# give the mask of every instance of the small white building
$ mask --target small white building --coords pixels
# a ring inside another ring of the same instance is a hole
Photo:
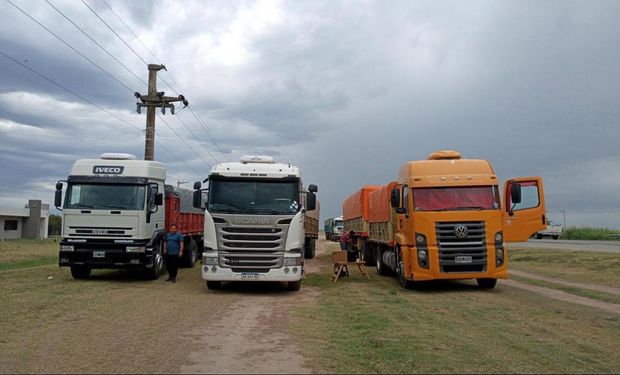
[[[49,204],[42,204],[40,200],[30,200],[24,208],[0,208],[0,240],[8,239],[31,238],[48,238],[49,208]]]

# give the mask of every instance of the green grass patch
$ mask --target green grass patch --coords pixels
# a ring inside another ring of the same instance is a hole
[[[43,258],[48,259],[52,257],[58,257],[59,247],[58,239],[52,238],[53,239],[38,240],[24,239],[0,241],[0,264],[8,264],[19,263],[38,260]]]
[[[569,281],[598,284],[616,287],[620,287],[620,276],[617,272],[620,268],[620,254],[556,250],[540,248],[511,248],[509,250],[509,268],[525,271],[547,276],[560,278]]]
[[[415,372],[452,373],[508,372],[512,373],[535,372],[620,372],[620,319],[617,315],[585,307],[547,299],[533,293],[503,286],[501,281],[496,289],[489,291],[479,290],[472,281],[425,284],[416,290],[402,290],[394,278],[382,277],[371,271],[371,280],[365,280],[353,269],[350,277],[334,283],[329,280],[329,257],[323,256],[317,260],[326,263],[321,273],[308,275],[303,285],[319,288],[321,293],[315,302],[299,307],[291,326],[314,371],[342,373],[411,373]]]
[[[570,227],[565,229],[561,235],[561,239],[574,240],[620,240],[620,232],[618,231],[606,228],[582,227]]]
[[[0,263],[0,272],[10,270],[41,266],[46,265],[55,264],[59,261],[57,256],[52,257],[43,257],[34,259],[30,259],[16,262],[8,263]]]
[[[593,290],[568,286],[540,280],[531,279],[526,277],[511,275],[511,279],[513,279],[533,285],[538,286],[559,290],[579,296],[594,299],[605,302],[617,304],[620,304],[620,296]]]

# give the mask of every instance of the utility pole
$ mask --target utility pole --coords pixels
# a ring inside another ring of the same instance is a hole
[[[189,103],[182,94],[175,97],[164,96],[164,92],[158,92],[156,88],[157,80],[157,72],[162,69],[166,70],[165,66],[161,64],[148,64],[149,73],[148,82],[148,95],[142,95],[138,92],[134,92],[134,96],[141,101],[136,103],[136,107],[137,113],[141,113],[143,107],[147,107],[146,120],[146,128],[145,147],[144,160],[154,160],[155,123],[155,111],[157,107],[161,108],[162,114],[164,114],[167,107],[174,116],[175,107],[171,102],[181,101],[186,108]]]

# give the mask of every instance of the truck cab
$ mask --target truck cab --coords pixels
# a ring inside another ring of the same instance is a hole
[[[205,180],[208,184],[204,189],[199,181],[195,186],[194,206],[205,208],[204,233],[204,243],[202,275],[209,289],[219,288],[222,282],[243,281],[273,281],[286,282],[290,290],[299,290],[304,272],[304,250],[306,239],[304,228],[306,212],[316,209],[316,186],[311,184],[305,192],[299,168],[289,164],[276,163],[270,156],[245,156],[238,162],[221,163],[214,166]]]
[[[163,269],[163,260],[158,240],[164,233],[165,210],[163,204],[164,183],[167,172],[161,163],[154,161],[135,160],[135,156],[127,154],[102,154],[100,159],[82,159],[75,162],[67,179],[56,184],[55,206],[63,211],[62,239],[60,243],[59,266],[70,267],[73,278],[87,278],[94,268],[114,268],[143,269],[152,278],[156,278]],[[67,185],[63,203],[62,195],[63,182]]]
[[[407,162],[401,166],[398,178],[391,193],[391,202],[395,212],[395,251],[384,259],[391,259],[397,273],[405,285],[412,281],[443,279],[477,279],[481,287],[494,287],[498,279],[508,278],[508,258],[505,243],[526,241],[530,236],[546,226],[543,185],[541,177],[525,177],[506,181],[502,192],[497,178],[490,163],[486,160],[462,159],[459,153],[452,151],[442,151],[430,155],[428,160]]]

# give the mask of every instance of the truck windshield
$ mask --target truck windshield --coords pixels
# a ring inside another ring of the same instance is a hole
[[[413,198],[415,211],[447,211],[470,210],[494,210],[499,209],[499,196],[497,186],[478,186],[472,187],[469,186],[465,187],[449,187],[427,188],[413,188]]]
[[[335,226],[341,228],[343,227],[343,221],[337,220],[339,221],[335,221]]]
[[[65,198],[64,209],[104,209],[127,210],[143,210],[145,205],[145,199],[146,185],[140,185],[102,184],[92,184],[81,183],[77,184],[69,184]]]
[[[259,181],[253,180],[215,180],[211,179],[209,187],[209,197],[208,210],[211,212],[249,214],[261,214],[274,215],[293,214],[297,212],[301,209],[299,202],[299,180],[276,181],[270,180]]]

